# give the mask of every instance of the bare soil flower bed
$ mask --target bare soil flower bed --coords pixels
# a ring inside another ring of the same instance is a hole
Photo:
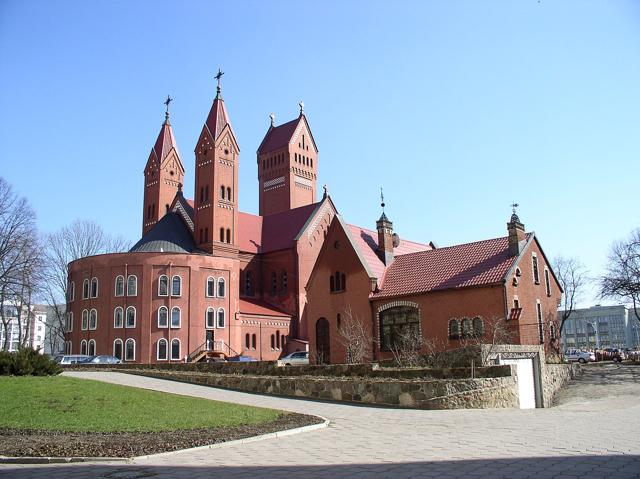
[[[321,423],[322,419],[314,416],[291,413],[279,414],[275,421],[260,424],[204,429],[181,430],[157,432],[66,432],[27,430],[0,428],[0,456],[19,457],[130,457],[170,451],[225,442],[273,432]]]

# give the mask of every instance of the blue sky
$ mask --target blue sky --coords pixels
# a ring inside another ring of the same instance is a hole
[[[243,211],[258,212],[255,152],[274,112],[278,124],[294,118],[301,98],[319,148],[319,185],[325,184],[346,221],[373,228],[379,213],[379,186],[385,189],[387,213],[400,237],[446,245],[505,235],[512,201],[518,201],[520,219],[539,235],[547,255],[579,256],[595,276],[601,273],[610,243],[638,227],[638,181],[640,170],[640,3],[632,1],[324,1],[320,2],[272,1],[215,2],[211,1],[60,1],[4,0],[0,2],[0,173],[34,204],[42,231],[51,231],[77,218],[96,219],[110,232],[136,240],[141,230],[143,168],[163,119],[163,101],[168,93],[172,95],[172,123],[186,170],[186,195],[193,192],[193,149],[216,91],[213,76],[219,66],[224,70],[223,93],[241,151],[239,204]],[[584,307],[595,301],[588,293]]]

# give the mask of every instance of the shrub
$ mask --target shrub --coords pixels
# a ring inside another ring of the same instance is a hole
[[[62,368],[53,360],[45,356],[30,348],[22,348],[15,352],[0,352],[0,375],[12,375],[17,376],[32,375],[37,376],[56,375],[62,373]]]

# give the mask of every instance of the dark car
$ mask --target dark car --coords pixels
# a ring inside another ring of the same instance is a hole
[[[116,357],[108,355],[96,355],[98,356],[93,356],[85,362],[88,364],[117,364],[121,363],[121,360]]]
[[[230,357],[226,360],[228,361],[235,362],[252,362],[257,361],[257,359],[249,356],[238,355],[240,356],[236,356]]]

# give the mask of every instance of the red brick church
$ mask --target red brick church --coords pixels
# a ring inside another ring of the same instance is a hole
[[[499,315],[523,324],[516,341],[526,345],[544,342],[545,321],[554,316],[560,289],[534,233],[526,234],[515,213],[509,225],[509,237],[446,248],[398,239],[384,213],[373,230],[344,223],[327,192],[317,202],[318,149],[301,103],[298,117],[276,127],[273,119],[256,153],[259,184],[259,216],[238,210],[240,151],[221,92],[219,73],[217,92],[195,148],[195,180],[193,200],[183,194],[184,168],[169,119],[168,100],[165,118],[144,169],[142,238],[127,252],[84,257],[69,264],[66,353],[112,354],[127,362],[148,363],[204,360],[209,357],[250,356],[260,360],[275,360],[290,351],[311,349],[311,357],[333,362],[344,361],[344,351],[337,340],[340,316],[348,305],[379,339],[375,357],[382,357],[396,330],[417,326],[423,334],[454,338],[478,324],[477,318]]]

